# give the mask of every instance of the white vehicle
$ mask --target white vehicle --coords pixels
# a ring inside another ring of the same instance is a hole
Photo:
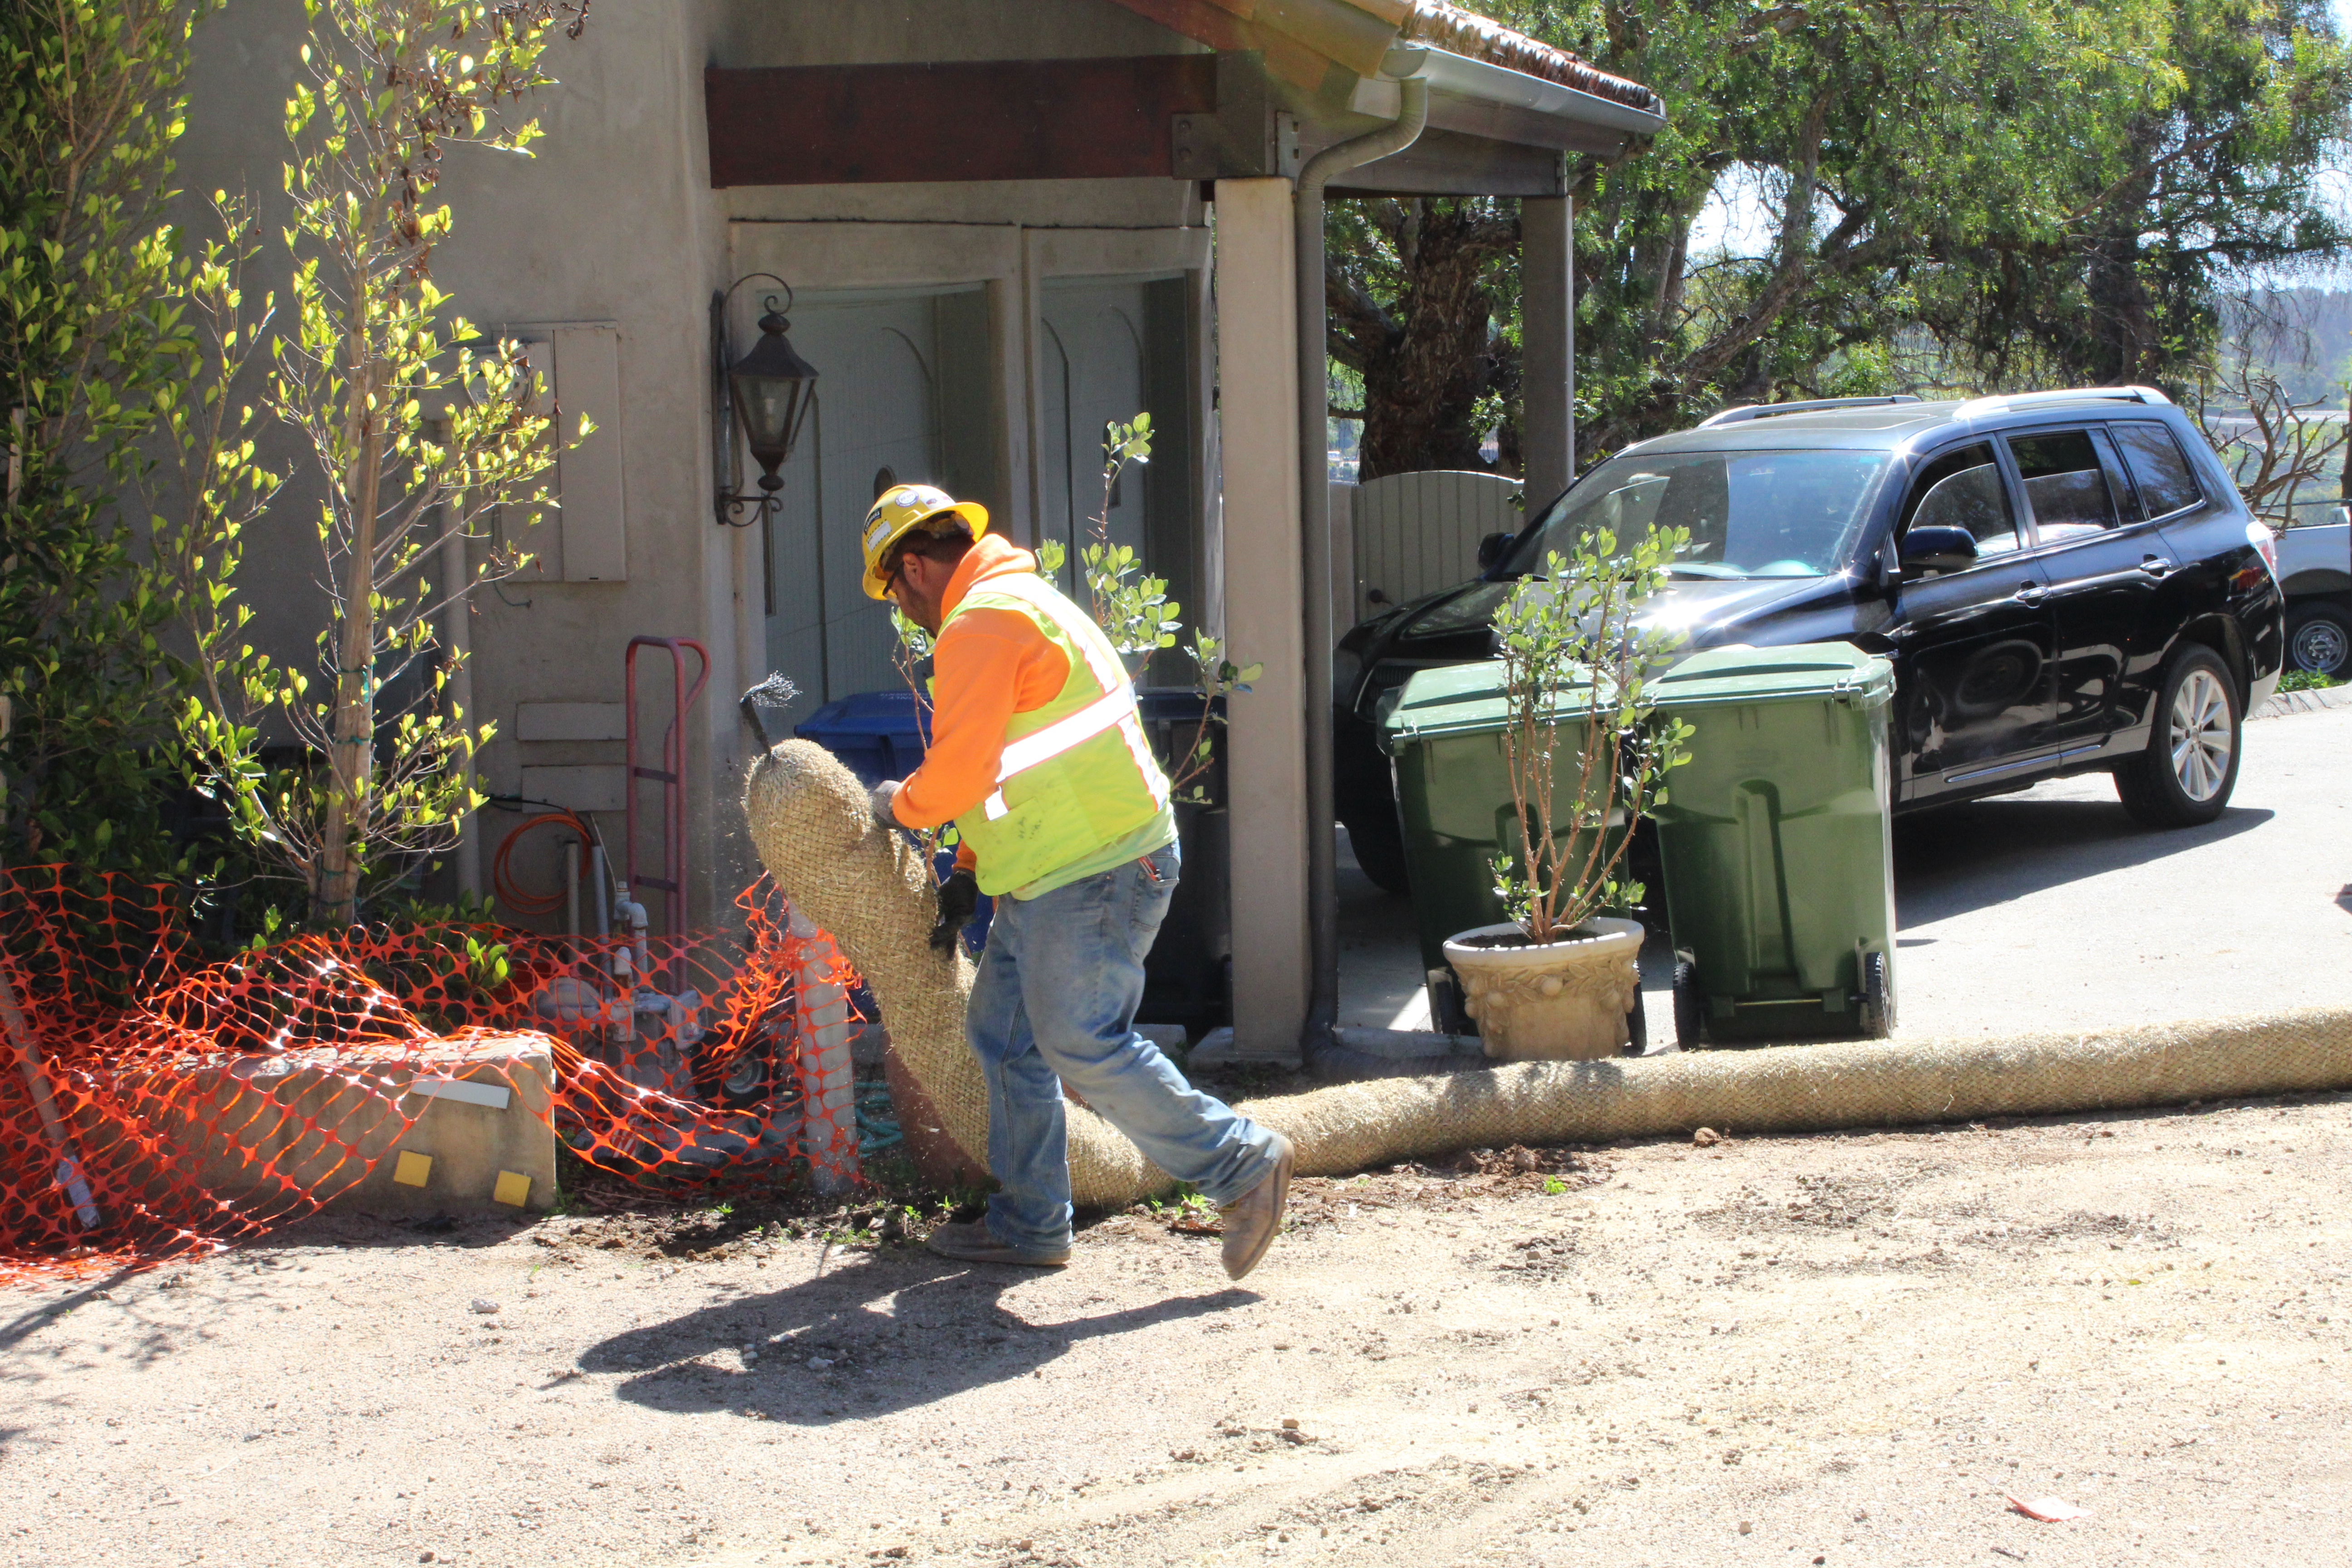
[[[2277,573],[2285,601],[2288,668],[2316,672],[2339,679],[2352,679],[2352,510],[2338,502],[2296,503],[2279,529]]]

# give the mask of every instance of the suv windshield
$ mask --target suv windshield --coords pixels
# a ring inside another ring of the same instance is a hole
[[[1821,576],[1840,569],[1869,513],[1870,504],[1891,462],[1887,452],[1839,449],[1631,453],[1604,462],[1564,494],[1502,563],[1501,574],[1524,577],[1539,572],[1549,552],[1569,555],[1578,536],[1604,527],[1616,534],[1622,549],[1653,527],[1688,529],[1691,542],[1674,566],[1676,576],[1727,578]]]

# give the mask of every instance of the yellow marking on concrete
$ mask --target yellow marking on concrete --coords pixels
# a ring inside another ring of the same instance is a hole
[[[428,1184],[433,1161],[430,1156],[410,1151],[401,1151],[398,1155],[394,1174],[395,1184],[423,1188]]]

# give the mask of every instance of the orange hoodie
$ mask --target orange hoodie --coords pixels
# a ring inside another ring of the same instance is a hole
[[[1026,617],[1012,611],[980,608],[954,619],[934,644],[931,735],[923,763],[903,784],[892,807],[895,816],[908,827],[924,830],[939,826],[978,806],[996,787],[1008,724],[1014,714],[1042,708],[1060,693],[1069,676],[1069,658]],[[982,535],[959,563],[941,597],[942,616],[951,614],[978,582],[1036,569],[1035,556],[995,534]],[[958,865],[968,867],[973,863],[968,845],[959,849]]]

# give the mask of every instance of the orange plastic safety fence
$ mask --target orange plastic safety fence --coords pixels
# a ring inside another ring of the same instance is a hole
[[[669,1186],[773,1183],[800,1160],[822,1181],[856,1173],[856,1132],[848,1054],[851,974],[829,939],[795,919],[764,879],[738,898],[743,931],[644,940],[550,937],[478,924],[302,935],[221,961],[204,957],[167,889],[101,878],[93,891],[46,867],[0,875],[0,1284],[28,1274],[86,1273],[228,1244],[348,1197],[356,1207],[430,1205],[435,1189],[410,1163],[419,1122],[448,1100],[539,1122],[594,1166]],[[515,1147],[519,1122],[474,1138],[492,1153]]]

